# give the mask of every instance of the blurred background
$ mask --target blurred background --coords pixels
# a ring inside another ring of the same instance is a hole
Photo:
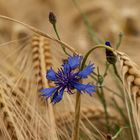
[[[14,0],[10,1],[6,0],[0,0],[0,14],[8,16],[21,21],[25,23],[29,24],[47,33],[51,34],[55,37],[54,31],[53,31],[52,27],[48,21],[48,15],[51,10],[56,14],[57,18],[57,27],[62,40],[73,46],[77,48],[82,52],[83,52],[88,48],[92,47],[96,43],[90,37],[83,21],[79,12],[74,4],[72,0],[60,0],[62,1],[54,0],[23,0],[25,1],[18,0]],[[105,0],[107,1],[99,0],[77,0],[77,4],[84,14],[85,13],[89,20],[89,21],[97,35],[101,40],[109,40],[113,45],[117,42],[118,36],[120,32],[124,34],[122,44],[120,49],[122,49],[135,59],[138,64],[140,64],[138,57],[140,48],[139,47],[139,41],[140,33],[139,24],[140,20],[139,14],[140,4],[139,0]],[[13,23],[9,23],[9,21],[3,21],[1,18],[0,23],[0,30],[1,38],[5,36],[11,37],[13,32],[18,32],[18,26]]]

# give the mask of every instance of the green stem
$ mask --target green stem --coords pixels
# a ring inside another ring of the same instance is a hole
[[[108,75],[107,74],[110,64],[108,63],[106,63],[106,68],[103,76],[104,78]]]
[[[83,20],[85,25],[87,28],[87,30],[89,34],[90,35],[92,40],[97,44],[101,43],[100,39],[98,38],[95,31],[94,31],[92,26],[91,23],[90,23],[88,18],[86,14],[82,12],[79,6],[76,1],[77,0],[72,0],[75,6],[79,12]]]
[[[56,27],[56,24],[52,24],[55,32],[58,39],[59,40],[61,41],[59,34]],[[69,53],[68,53],[63,45],[61,45],[62,48],[65,54],[69,56]]]
[[[112,64],[115,74],[117,77],[121,82],[122,84],[123,82],[119,74],[118,73],[117,69],[115,64]]]
[[[89,50],[86,54],[83,60],[81,68],[82,66],[83,68],[88,57],[91,53],[93,51],[97,49],[98,48],[103,48],[107,49],[111,51],[113,51],[113,49],[111,47],[101,44],[97,45],[95,45],[95,47]]]
[[[127,127],[123,127],[119,129],[119,131],[115,134],[116,135],[112,137],[112,140],[113,140],[117,139],[120,134],[122,131],[123,130],[126,128],[129,128]]]
[[[80,116],[80,112],[81,98],[81,94],[78,92],[76,95],[76,100],[75,113],[74,126],[72,134],[72,140],[79,140],[79,130]]]
[[[121,32],[119,35],[119,39],[116,45],[116,49],[117,51],[120,46],[122,41],[123,35]]]
[[[107,106],[105,97],[103,87],[102,86],[100,87],[102,96],[103,105],[105,113],[106,125],[109,133],[110,129],[109,122],[109,118],[107,110]]]
[[[99,74],[101,73],[100,72],[98,67],[97,66],[98,78],[97,84],[101,85],[97,88],[97,95],[99,96],[99,100],[100,99],[103,106],[105,112],[105,116],[106,124],[108,132],[110,131],[109,120],[109,118],[107,110],[107,106],[104,92],[102,84],[103,82],[102,78],[99,78],[103,76]],[[99,90],[100,88],[100,92]]]

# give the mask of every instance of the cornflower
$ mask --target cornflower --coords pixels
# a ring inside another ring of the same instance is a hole
[[[93,64],[91,64],[87,65],[84,69],[80,71],[79,69],[81,62],[83,58],[82,57],[78,55],[73,55],[75,56],[69,56],[67,60],[66,59],[59,70],[58,68],[58,72],[56,72],[51,68],[47,71],[46,78],[49,80],[53,81],[55,85],[55,87],[42,89],[41,92],[44,92],[41,95],[47,98],[51,98],[51,102],[54,104],[62,100],[62,99],[64,92],[66,92],[70,94],[73,94],[75,89],[79,92],[82,93],[87,93],[90,95],[92,95],[93,92],[95,92],[95,85],[91,84],[86,84],[80,83],[81,80],[87,78],[90,74],[95,68]]]

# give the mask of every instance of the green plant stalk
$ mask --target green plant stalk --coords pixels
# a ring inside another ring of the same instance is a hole
[[[79,130],[80,116],[80,112],[81,98],[81,94],[78,92],[76,96],[76,100],[75,113],[74,125],[72,135],[72,140],[79,140]],[[105,48],[110,50],[113,51],[113,49],[105,45],[96,45],[95,47],[88,51],[83,60],[81,66],[80,70],[83,70],[84,66],[85,68],[86,61],[91,52],[98,48]],[[109,124],[108,117],[107,109],[105,100],[104,95],[100,97],[103,97],[102,100],[105,111],[106,117],[107,125]],[[101,90],[101,93],[104,94],[103,92],[104,92],[102,88]],[[109,131],[109,127],[108,125],[108,129]]]
[[[79,12],[80,13],[85,25],[87,28],[87,30],[89,34],[90,35],[92,40],[97,44],[102,43],[97,36],[95,31],[93,30],[92,26],[89,21],[88,16],[87,18],[86,14],[83,13],[80,8],[76,1],[77,0],[72,0],[75,6]]]
[[[81,98],[81,94],[78,92],[76,96],[76,100],[75,113],[74,125],[72,133],[72,140],[78,140],[79,138],[79,128],[80,116],[80,112]],[[99,45],[96,46],[96,47],[92,49],[86,54],[89,54],[85,56],[83,60],[81,65],[80,70],[83,70],[84,66],[85,68],[86,61],[89,55],[94,49],[102,47],[108,47],[106,48],[110,49],[110,47],[102,45],[97,46]]]
[[[113,49],[108,46],[101,44],[97,45],[95,45],[95,47],[90,49],[86,54],[83,60],[82,67],[84,67],[84,65],[87,59],[91,52],[99,48],[103,48],[107,49],[111,51],[113,51]]]
[[[123,35],[122,33],[119,33],[119,39],[116,45],[116,50],[118,50],[120,46],[122,41]]]
[[[108,132],[110,131],[109,120],[109,118],[107,110],[107,106],[106,102],[103,88],[102,83],[103,81],[100,82],[99,75],[98,77],[98,82],[100,86],[97,88],[97,92],[99,99],[100,99],[104,109],[105,113],[106,124]],[[100,88],[100,92],[99,90]],[[98,73],[99,73],[99,72],[98,71]],[[99,88],[99,89],[98,90],[98,88]]]
[[[114,91],[110,88],[104,85],[103,88],[106,89],[106,90],[111,92],[117,96],[121,99],[124,98],[120,95],[119,94],[119,93],[115,92],[117,91]],[[90,74],[90,77],[96,81],[97,83],[97,78],[94,76],[98,76],[97,75],[95,72],[96,75]]]
[[[113,103],[112,106],[114,106],[118,111],[123,118],[125,122],[125,123],[129,125],[129,122],[125,114],[124,115],[124,110],[123,112],[122,107],[121,109],[114,98],[112,98]]]
[[[103,75],[103,79],[104,78],[108,75],[107,74],[110,64],[108,63],[106,63],[106,66],[105,71]]]
[[[112,140],[116,140],[120,134],[124,129],[129,128],[127,127],[124,127],[120,128],[120,130],[115,134],[116,135],[112,137]]]
[[[72,140],[79,140],[79,131],[80,117],[80,113],[81,99],[81,95],[78,91],[76,95],[76,100],[75,113],[74,125],[72,135]]]
[[[122,84],[123,82],[119,74],[118,73],[117,69],[115,64],[112,64],[114,71],[114,72],[117,77],[121,82]]]
[[[56,24],[52,24],[55,32],[58,39],[58,40],[62,41],[61,40],[56,27]],[[66,51],[65,46],[64,47],[61,43],[61,46],[65,54],[69,56],[68,52]]]
[[[75,113],[74,125],[72,133],[72,140],[79,140],[79,131],[80,117],[80,112],[81,100],[81,96],[80,92],[77,92],[76,97]],[[83,65],[81,65],[80,70],[83,70],[84,66],[83,61],[82,63]],[[82,80],[81,81],[82,83]]]

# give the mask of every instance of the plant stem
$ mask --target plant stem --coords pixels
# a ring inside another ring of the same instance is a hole
[[[80,116],[80,112],[81,98],[81,94],[78,92],[76,96],[76,100],[75,113],[74,126],[72,134],[72,140],[79,140],[79,130]]]
[[[102,43],[102,42],[97,36],[97,34],[94,30],[91,23],[90,23],[89,19],[85,13],[83,13],[78,4],[76,1],[77,0],[72,0],[75,6],[79,12],[87,29],[88,32],[92,40],[97,44]]]
[[[103,87],[101,86],[100,88],[102,97],[102,101],[105,113],[106,125],[109,133],[110,130],[109,121],[109,119],[107,110],[107,106],[104,93]]]
[[[117,77],[121,82],[122,83],[123,83],[121,78],[120,75],[119,75],[115,64],[112,64],[114,71],[114,72]]]
[[[117,51],[120,46],[122,41],[123,35],[123,33],[119,33],[119,39],[116,45],[116,49]]]
[[[59,34],[56,27],[56,24],[52,24],[55,32],[58,39],[59,40],[61,41]],[[64,46],[61,44],[61,46],[65,54],[69,56],[69,55]]]

